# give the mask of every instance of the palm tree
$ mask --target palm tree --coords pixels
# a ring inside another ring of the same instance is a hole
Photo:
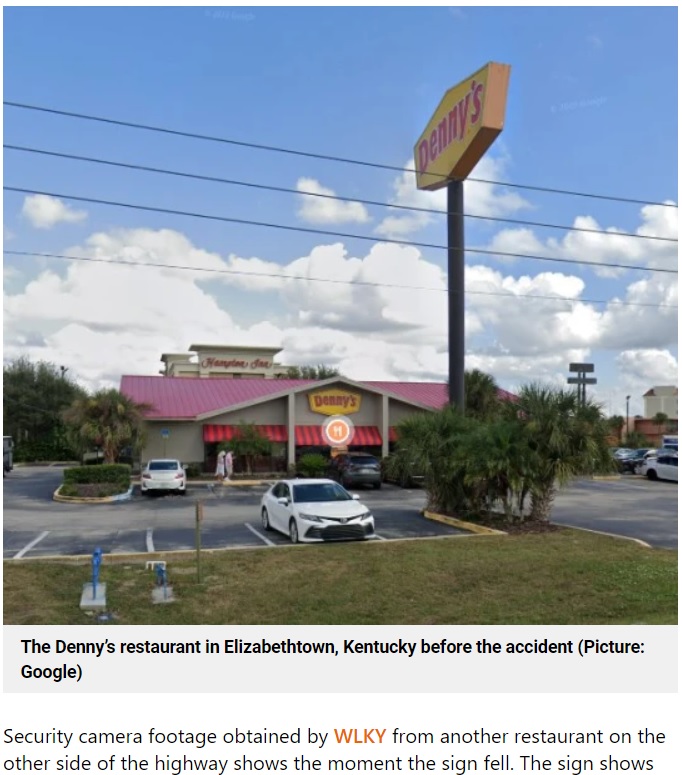
[[[657,427],[659,436],[661,436],[665,427],[666,427],[669,420],[669,418],[667,414],[663,412],[658,412],[653,416],[652,421]],[[661,440],[659,437],[659,447],[661,444]]]
[[[90,396],[76,399],[62,415],[71,439],[81,449],[94,446],[102,448],[105,463],[115,463],[123,447],[132,446],[137,452],[144,443],[144,415],[151,407],[146,404],[140,404],[115,389],[103,389]]]
[[[465,411],[467,415],[480,419],[488,419],[497,415],[500,408],[500,401],[498,397],[498,389],[493,377],[478,369],[466,370],[464,375],[465,397]]]
[[[447,513],[461,513],[471,509],[471,490],[465,482],[464,467],[467,457],[464,449],[466,440],[473,432],[475,423],[456,408],[448,405],[440,411],[416,414],[399,423],[399,458],[424,472],[424,489],[427,495],[427,509]]]
[[[607,444],[608,427],[601,417],[600,408],[592,401],[587,401],[583,407],[574,392],[545,386],[535,383],[522,388],[515,404],[506,408],[509,414],[514,415],[528,451],[528,483],[531,500],[530,519],[548,522],[557,488],[564,485],[574,476],[609,469],[611,462]]]
[[[625,419],[619,415],[615,415],[608,418],[607,422],[610,430],[612,431],[613,435],[617,437],[618,443],[621,443],[623,431],[625,424]]]

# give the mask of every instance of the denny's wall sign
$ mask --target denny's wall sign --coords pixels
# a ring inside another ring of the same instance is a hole
[[[325,415],[343,415],[359,412],[361,404],[361,394],[338,389],[330,389],[313,392],[308,394],[310,411]]]
[[[502,130],[504,122],[510,65],[490,63],[474,74],[449,90],[442,99],[426,128],[415,145],[414,154],[418,189],[435,190],[448,184],[448,178],[463,179],[468,175]]]

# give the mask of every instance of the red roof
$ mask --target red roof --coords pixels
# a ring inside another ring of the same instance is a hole
[[[317,380],[271,379],[188,378],[157,376],[128,376],[122,376],[121,391],[136,402],[149,404],[153,407],[147,414],[148,418],[183,419],[193,419],[198,415],[221,410],[293,389],[318,384]],[[381,381],[357,383],[374,389],[392,394],[399,398],[435,409],[443,407],[448,402],[448,391],[446,383],[394,382]],[[506,391],[498,390],[501,399],[514,400],[514,396]]]

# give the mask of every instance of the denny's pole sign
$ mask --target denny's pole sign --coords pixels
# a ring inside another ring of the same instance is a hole
[[[416,144],[414,150],[417,189],[433,190],[447,186],[448,306],[448,379],[450,404],[463,410],[465,405],[464,383],[465,345],[465,290],[464,189],[463,182],[503,128],[510,71],[510,65],[490,63],[446,93]]]
[[[415,167],[417,174],[417,188],[433,190],[446,186],[450,179],[465,179],[502,130],[504,122],[510,65],[490,63],[446,92],[414,148]]]

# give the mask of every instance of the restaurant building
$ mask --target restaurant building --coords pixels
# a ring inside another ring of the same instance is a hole
[[[164,354],[161,359],[166,366],[161,376],[122,376],[121,391],[135,401],[149,406],[146,416],[147,441],[141,457],[143,462],[155,457],[172,457],[209,471],[214,467],[218,444],[234,439],[243,424],[253,424],[271,443],[270,460],[261,461],[261,469],[270,471],[285,470],[304,452],[317,451],[328,454],[333,451],[322,427],[330,416],[342,416],[350,421],[352,432],[344,447],[385,457],[392,450],[397,438],[396,426],[403,420],[417,413],[439,410],[448,402],[447,384],[442,383],[371,381],[355,381],[341,376],[320,380],[289,379],[281,375],[287,370],[274,361],[278,349],[197,346],[190,348],[197,354],[194,359],[175,354]]]

